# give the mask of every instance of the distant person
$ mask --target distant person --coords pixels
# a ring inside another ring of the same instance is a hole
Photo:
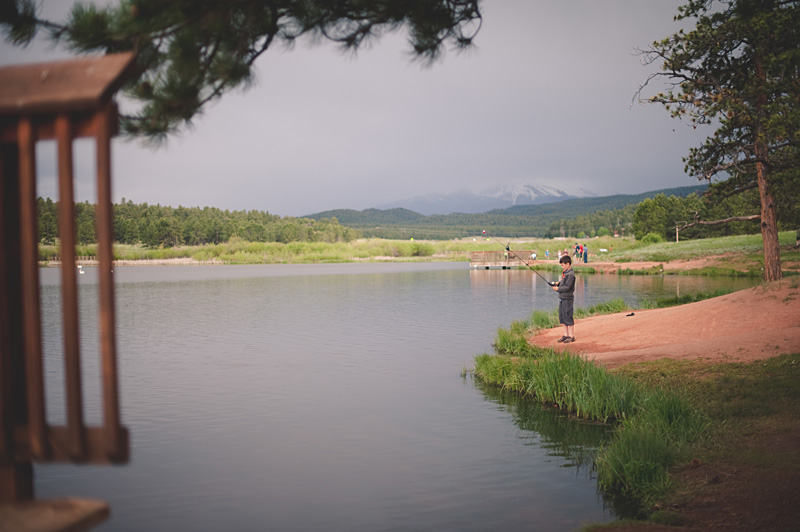
[[[545,254],[546,260],[549,260],[549,254],[550,256],[549,249],[546,249]],[[798,234],[800,234],[800,230],[798,230]]]
[[[537,254],[538,253],[535,252],[531,253],[530,257],[532,260],[536,260],[537,256]]]
[[[575,341],[573,312],[574,302],[575,276],[572,266],[572,260],[568,254],[560,258],[559,262],[562,268],[562,275],[560,280],[553,285],[553,290],[558,292],[559,302],[559,322],[565,326],[565,334],[557,341],[560,343],[570,343]]]
[[[584,246],[583,251],[583,253],[584,263],[588,263],[588,246]]]

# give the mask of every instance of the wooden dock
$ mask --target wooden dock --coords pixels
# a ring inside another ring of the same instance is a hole
[[[528,250],[514,250],[511,252],[503,250],[504,251],[473,251],[470,255],[470,267],[474,269],[509,269],[524,268],[527,264],[531,264],[536,261],[531,257],[536,251]]]

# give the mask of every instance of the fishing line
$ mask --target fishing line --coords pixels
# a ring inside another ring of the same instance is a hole
[[[510,253],[524,264],[539,277],[546,282],[551,286],[555,286],[555,284],[547,279],[531,266],[523,259],[512,250],[510,249],[510,245],[502,242],[498,239],[493,236],[489,235],[484,229],[482,233],[493,239],[505,247],[505,250]]]

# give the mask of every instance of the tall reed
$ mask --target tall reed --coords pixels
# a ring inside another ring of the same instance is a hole
[[[709,421],[685,399],[671,390],[639,386],[630,378],[612,373],[576,355],[530,345],[527,338],[533,328],[547,326],[552,322],[554,314],[535,310],[530,320],[514,322],[509,330],[499,329],[495,344],[495,353],[476,356],[473,375],[483,381],[563,409],[583,419],[605,423],[614,423],[616,428],[612,441],[600,450],[596,462],[598,485],[604,492],[623,496],[631,502],[642,507],[663,493],[669,485],[668,469],[685,456],[688,446],[700,438]],[[582,316],[623,311],[628,308],[621,300],[615,300],[575,312]]]

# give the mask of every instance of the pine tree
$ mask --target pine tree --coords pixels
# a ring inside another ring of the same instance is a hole
[[[38,19],[35,0],[3,0],[0,4],[0,25],[12,43],[26,45],[40,29],[75,52],[137,52],[136,72],[125,89],[126,93],[143,103],[136,115],[120,117],[124,133],[146,137],[156,141],[190,123],[206,104],[234,88],[248,84],[253,78],[255,60],[273,46],[291,46],[300,36],[331,40],[350,52],[390,31],[407,29],[413,57],[429,63],[437,59],[448,44],[459,50],[469,47],[480,26],[479,0],[121,0],[118,5],[107,7],[76,3],[65,24]]]
[[[685,159],[687,172],[701,179],[719,178],[731,181],[732,189],[738,192],[757,187],[760,198],[760,222],[764,245],[765,279],[771,281],[782,278],[778,237],[776,192],[777,176],[796,176],[800,163],[800,47],[800,2],[793,0],[691,0],[679,9],[677,20],[696,19],[696,27],[688,32],[681,31],[653,45],[642,53],[652,62],[662,61],[662,71],[650,77],[640,91],[654,78],[667,78],[671,87],[646,101],[663,104],[676,117],[688,119],[692,125],[713,125],[715,130],[702,146],[693,148]]]

